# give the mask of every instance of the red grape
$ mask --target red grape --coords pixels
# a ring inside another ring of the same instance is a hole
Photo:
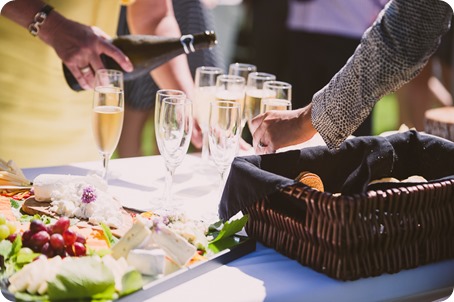
[[[75,242],[74,245],[74,250],[75,256],[85,256],[86,254],[86,250],[85,245],[79,242]]]
[[[57,233],[62,234],[68,229],[70,225],[70,221],[68,217],[60,217],[52,227],[52,233]]]
[[[75,256],[74,246],[72,245],[67,245],[66,248],[66,252],[68,256]]]
[[[67,229],[63,234],[64,241],[66,246],[70,246],[74,244],[76,240],[77,235],[73,230],[69,229]]]
[[[76,235],[76,242],[78,242],[84,244],[86,243],[86,240],[84,236],[78,233]]]
[[[32,233],[30,230],[26,230],[22,235],[22,239],[23,243],[26,242],[28,242],[30,240]]]
[[[64,239],[62,235],[58,233],[55,233],[50,236],[50,244],[53,249],[57,251],[59,251],[64,250],[65,244]]]
[[[39,252],[43,246],[44,244],[48,242],[50,238],[49,234],[45,231],[40,231],[37,233],[32,235],[29,241],[29,244],[32,249],[37,252]]]
[[[12,233],[14,234],[10,234],[7,238],[12,244],[15,240],[17,236],[17,233]]]
[[[45,225],[42,221],[38,219],[35,219],[31,221],[30,226],[29,228],[33,235],[41,231],[46,231],[47,229]]]
[[[49,243],[50,242],[46,242],[42,247],[40,252],[45,255],[49,258],[53,257],[55,255],[54,251]]]

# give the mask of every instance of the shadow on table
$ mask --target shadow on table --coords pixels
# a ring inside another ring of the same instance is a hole
[[[45,173],[48,174],[52,174],[73,175],[77,175],[84,176],[88,174],[88,173],[93,170],[67,165],[63,166],[47,167],[45,169]],[[32,180],[38,176],[38,175],[43,174],[43,168],[28,168],[23,171],[28,180]]]

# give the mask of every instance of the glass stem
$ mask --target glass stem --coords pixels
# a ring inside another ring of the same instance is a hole
[[[110,154],[104,153],[102,154],[103,160],[103,168],[104,166],[102,177],[107,183],[108,177],[108,166],[110,158]]]
[[[220,191],[218,193],[219,197],[219,201],[221,200],[222,196],[226,181],[226,177],[228,172],[228,169],[223,169],[220,173],[220,177],[219,186],[218,190]]]
[[[175,171],[175,167],[172,167],[166,166],[166,170],[167,172],[165,178],[165,183],[164,194],[163,198],[166,202],[170,202],[172,199],[172,194],[173,176]]]
[[[202,156],[202,161],[205,163],[207,163],[209,159],[209,148],[208,135],[206,131],[203,131],[202,134],[203,142],[202,149],[202,153],[201,158]]]

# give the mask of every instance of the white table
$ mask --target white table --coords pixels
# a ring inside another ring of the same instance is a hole
[[[454,260],[445,261],[401,272],[397,274],[387,275],[350,282],[337,281],[306,267],[258,243],[257,250],[245,256],[151,298],[146,301],[217,301],[349,301],[385,301],[389,300],[416,301],[431,301],[451,295],[454,285]],[[111,160],[110,167],[114,178],[109,181],[111,192],[119,198],[125,206],[146,209],[148,202],[160,195],[164,184],[164,163],[160,156]],[[218,174],[212,167],[204,168],[199,157],[194,155],[188,155],[181,166],[176,169],[174,191],[177,198],[184,198],[185,202],[182,207],[191,215],[208,218],[216,211],[218,199]],[[85,175],[96,169],[100,169],[101,161],[73,164],[65,166],[34,168],[23,170],[30,180],[42,173]]]

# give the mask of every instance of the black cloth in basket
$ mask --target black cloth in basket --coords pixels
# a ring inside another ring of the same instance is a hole
[[[338,150],[330,150],[324,146],[313,147],[268,155],[237,157],[232,164],[231,170],[227,180],[220,204],[219,213],[221,219],[226,220],[253,203],[283,188],[296,183],[295,178],[303,171],[307,171],[317,174],[322,180],[326,192],[350,195],[366,192],[371,181],[387,177],[393,177],[399,179],[404,179],[414,175],[422,176],[431,183],[446,179],[454,179],[454,143],[431,135],[421,134],[415,131],[409,131],[385,137],[377,136],[359,137],[347,140]],[[412,186],[412,183],[399,183],[398,186]],[[396,187],[395,182],[388,185]],[[377,189],[378,185],[370,188]]]

